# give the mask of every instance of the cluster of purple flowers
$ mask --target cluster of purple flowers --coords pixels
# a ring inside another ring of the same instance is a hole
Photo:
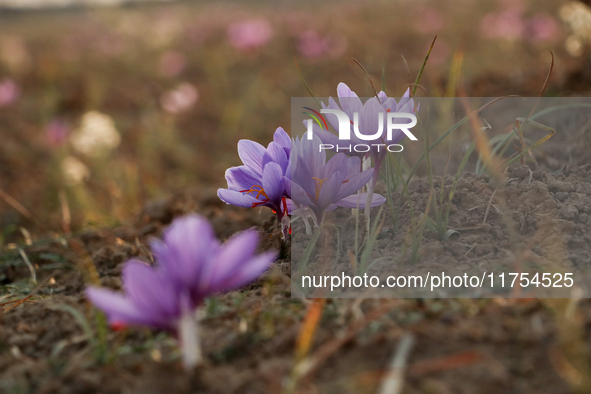
[[[267,148],[251,140],[241,140],[238,144],[238,153],[244,165],[230,168],[226,171],[227,189],[218,189],[218,196],[226,203],[243,207],[268,206],[275,212],[282,225],[284,239],[290,231],[288,215],[292,214],[312,218],[317,226],[321,225],[324,219],[325,212],[340,206],[354,208],[367,208],[377,206],[386,202],[385,198],[378,194],[357,192],[373,179],[374,185],[385,153],[385,148],[380,152],[370,151],[376,165],[375,169],[361,172],[361,161],[359,157],[348,157],[343,153],[337,153],[327,162],[326,152],[319,149],[322,142],[332,142],[336,147],[343,143],[335,135],[324,130],[316,129],[312,140],[298,138],[293,141],[282,128],[278,128]],[[344,84],[340,84],[338,89],[339,97],[347,97],[341,102],[344,112],[360,111],[364,129],[371,129],[377,112],[403,111],[409,109],[414,110],[414,103],[407,92],[399,104],[381,92],[379,98],[373,98],[363,105],[358,96]],[[332,97],[327,108],[340,109]],[[393,137],[398,142],[404,138],[402,131]],[[337,125],[336,119],[328,117],[332,124]]]
[[[177,336],[180,342],[185,366],[189,369],[201,361],[195,312],[210,295],[238,288],[252,281],[266,270],[278,256],[274,251],[255,255],[258,238],[257,232],[251,230],[238,234],[224,244],[219,244],[208,221],[196,215],[189,215],[175,220],[164,233],[163,240],[152,240],[151,247],[157,263],[155,267],[135,259],[128,261],[123,270],[124,294],[93,286],[87,289],[87,297],[106,314],[111,324],[117,327],[132,325],[144,325],[168,331]],[[318,227],[322,225],[326,211],[341,207],[368,209],[384,203],[386,198],[378,194],[358,192],[367,184],[375,180],[384,153],[371,151],[376,167],[362,171],[362,160],[359,156],[337,153],[327,161],[326,152],[320,149],[321,141],[334,141],[335,136],[322,129],[310,139],[292,139],[282,128],[278,128],[267,148],[251,140],[241,140],[238,144],[238,152],[243,164],[226,170],[227,188],[218,190],[218,196],[227,203],[243,207],[267,206],[274,211],[282,225],[284,239],[291,231],[289,215],[293,214],[311,218]],[[361,128],[367,131],[374,127],[369,118],[376,112],[414,110],[414,104],[407,93],[399,103],[382,93],[364,104],[346,85],[341,84],[338,91],[341,102],[341,106],[345,112],[357,111],[361,112]],[[331,97],[328,108],[340,108]],[[394,139],[399,142],[404,135],[395,135]]]

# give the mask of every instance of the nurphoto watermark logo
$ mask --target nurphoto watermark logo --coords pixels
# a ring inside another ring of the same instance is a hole
[[[319,145],[320,151],[329,150],[363,153],[368,152],[373,148],[379,152],[382,148],[393,153],[402,152],[403,146],[399,144],[389,144],[388,141],[393,141],[393,135],[395,130],[401,130],[411,141],[418,141],[409,129],[417,125],[417,118],[414,114],[403,112],[377,112],[373,115],[377,117],[377,131],[373,134],[365,134],[360,131],[360,117],[358,112],[353,112],[353,122],[344,111],[326,108],[320,110],[320,112],[308,107],[302,107],[312,112],[303,112],[315,120],[319,127],[328,131],[328,124],[322,114],[331,114],[336,116],[338,123],[338,139],[342,141],[347,141],[358,142],[367,141],[367,143],[357,143],[341,146],[337,144],[323,143]],[[308,140],[313,140],[313,119],[306,119],[307,137]],[[403,120],[410,120],[410,122],[399,123]],[[384,140],[384,128],[386,133],[386,137]],[[353,139],[350,132],[353,131]]]

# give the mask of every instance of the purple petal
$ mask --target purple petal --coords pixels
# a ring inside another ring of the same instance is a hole
[[[366,144],[380,140],[386,129],[386,122],[383,115],[385,111],[382,105],[379,103],[377,98],[373,97],[366,102],[359,115],[360,121],[359,130],[361,134],[369,136],[376,134],[379,129],[379,118],[382,117],[383,121],[383,127],[381,135],[371,140],[365,140],[362,142]]]
[[[318,198],[316,204],[319,208],[323,210],[327,207],[334,202],[336,196],[339,191],[342,184],[342,175],[338,173],[332,173],[328,179],[324,180],[322,184],[319,188]]]
[[[386,112],[397,112],[397,108],[398,108],[396,100],[393,98],[387,98],[382,104],[383,107]]]
[[[338,131],[339,129],[339,122],[337,116],[334,114],[327,113],[322,115],[327,119],[329,124],[333,127],[333,129]],[[324,109],[342,110],[343,111],[341,108],[332,97],[330,97],[328,106],[322,102],[320,106]]]
[[[292,173],[291,170],[291,159],[290,161],[289,159],[288,164],[284,172],[284,175],[288,178],[286,179],[291,180]]]
[[[251,194],[248,194],[241,192],[233,190],[225,189],[218,189],[218,197],[223,201],[229,204],[241,207],[250,208],[256,203],[261,201],[257,199]]]
[[[164,233],[164,240],[167,248],[166,259],[160,263],[166,269],[169,274],[179,282],[191,287],[195,284],[204,265],[212,254],[216,253],[219,247],[219,243],[216,238],[210,225],[207,220],[196,215],[188,215],[175,220],[171,225]]]
[[[119,293],[103,288],[91,286],[86,289],[86,295],[91,302],[105,313],[110,323],[123,323],[131,325],[145,325],[168,329],[172,328],[170,321],[164,321],[156,317],[144,313],[135,306],[130,300]]]
[[[250,190],[252,186],[261,184],[262,170],[260,175],[253,172],[249,167],[243,166],[237,167],[232,167],[226,170],[225,175],[228,184],[228,188],[238,191],[246,190]]]
[[[284,148],[289,149],[291,149],[291,139],[287,132],[281,127],[278,127],[275,132],[274,134],[273,141],[278,144]]]
[[[272,162],[276,163],[280,165],[283,172],[286,170],[288,163],[288,157],[285,149],[275,142],[270,142],[267,150],[263,156],[262,162],[263,168],[263,172],[265,167],[268,163]]]
[[[370,169],[357,174],[356,174],[351,177],[345,182],[342,185],[337,196],[336,195],[335,200],[339,200],[355,193],[359,190],[370,181],[373,175],[373,169]]]
[[[297,160],[296,165],[292,171],[292,182],[298,184],[304,193],[310,196],[315,196],[315,186],[316,184],[313,178],[316,174],[312,172],[309,166],[310,163],[301,157],[298,157]],[[293,189],[293,183],[292,186]]]
[[[398,104],[398,108],[397,112],[408,112],[412,113],[413,107],[411,110],[409,105],[412,101],[412,105],[414,108],[414,101],[410,96],[410,88],[407,89],[407,90],[400,100]]]
[[[326,164],[326,153],[323,149],[321,152],[319,148],[321,140],[317,136],[313,136],[313,140],[301,140],[301,147],[300,156],[304,161],[308,163],[310,169],[313,174],[319,174],[321,170]]]
[[[337,135],[336,135],[331,132],[320,129],[315,123],[313,127],[314,134],[319,138],[322,144],[329,144],[335,146],[329,150],[337,151],[337,147],[339,152],[345,154],[349,156],[362,156],[366,153],[362,152],[356,152],[353,148],[354,143],[350,140],[340,140]]]
[[[329,176],[337,172],[342,172],[342,178],[341,182],[345,180],[345,178],[347,167],[347,157],[342,153],[338,153],[329,160],[321,171],[321,179],[327,178]]]
[[[268,199],[272,201],[280,201],[284,193],[284,189],[283,172],[281,168],[278,164],[274,163],[268,163],[265,167],[263,171],[263,186]]]
[[[165,318],[174,318],[179,315],[178,302],[178,296],[168,277],[164,276],[162,272],[158,273],[155,269],[138,260],[130,260],[125,265],[122,272],[123,285],[126,293],[134,304],[144,313]]]
[[[361,158],[357,156],[350,156],[348,157],[347,158],[347,170],[346,179],[348,179],[355,175],[359,174],[360,173],[361,165]]]
[[[200,281],[199,288],[209,293],[213,293],[227,290],[227,283],[231,281],[231,278],[238,276],[240,271],[245,264],[248,264],[256,249],[259,237],[257,232],[252,230],[247,230],[233,237],[222,246],[221,251],[213,261],[209,264]]]
[[[318,125],[314,124],[313,127],[313,131],[316,136],[320,139],[322,143],[327,144],[338,145],[339,141],[338,136],[334,134],[333,133],[320,128]],[[306,136],[303,137],[306,138]]]
[[[284,187],[286,197],[291,198],[291,190],[292,184],[291,179],[286,176],[283,177]]]
[[[256,142],[247,139],[243,139],[238,142],[238,152],[239,156],[244,164],[258,174],[262,174],[262,159],[265,152],[265,148],[260,144]]]
[[[263,274],[272,264],[275,260],[277,256],[277,252],[271,251],[272,252],[267,252],[253,258],[249,261],[244,263],[236,274],[231,276],[224,284],[224,289],[227,291],[235,289],[244,286]]]
[[[343,83],[339,83],[337,90],[337,94],[339,98],[339,102],[343,111],[349,116],[350,120],[353,120],[353,112],[360,112],[363,106],[363,105],[357,94],[350,89],[347,85]]]
[[[366,204],[367,197],[367,193],[362,193],[358,194],[354,194],[339,200],[334,203],[335,205],[347,208],[365,208]],[[383,204],[386,200],[383,196],[374,193],[372,197],[371,207],[375,207]]]
[[[306,206],[310,208],[314,207],[315,205],[310,199],[308,194],[305,191],[298,183],[292,182],[291,185],[291,192],[292,200],[296,202],[297,204]]]
[[[295,205],[291,199],[286,199],[286,203],[288,211],[287,213],[291,215],[293,210],[295,207]]]

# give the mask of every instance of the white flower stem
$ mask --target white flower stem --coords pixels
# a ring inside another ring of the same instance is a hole
[[[373,179],[366,184],[367,196],[365,210],[365,218],[366,222],[367,232],[369,234],[371,230],[370,217],[371,202],[373,197],[373,192],[374,186]],[[368,155],[362,159],[362,169],[363,171],[371,169],[371,159]]]
[[[365,213],[366,225],[368,236],[371,232],[371,221],[370,216],[371,204],[373,197],[373,184],[370,180],[370,182],[368,185],[368,191],[365,204]]]
[[[190,311],[185,311],[180,319],[179,328],[179,337],[184,369],[188,372],[192,371],[195,367],[203,362],[203,358],[199,338],[199,334],[197,318],[196,314]]]

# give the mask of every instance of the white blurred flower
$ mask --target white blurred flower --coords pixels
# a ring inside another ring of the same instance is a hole
[[[90,176],[90,172],[86,165],[76,158],[72,156],[67,156],[62,160],[61,165],[61,169],[66,183],[71,186],[75,185],[80,183],[86,179]]]
[[[193,107],[199,98],[199,94],[197,88],[193,85],[189,83],[182,83],[174,89],[167,91],[162,95],[160,100],[163,108],[166,111],[173,114],[177,114],[185,111]]]
[[[560,17],[566,25],[568,30],[572,33],[568,38],[566,44],[567,51],[576,56],[580,56],[584,51],[584,44],[591,44],[591,8],[580,2],[576,1],[569,1],[562,5],[559,12]]]
[[[94,111],[90,111],[83,115],[80,128],[75,131],[71,137],[70,140],[75,149],[83,154],[92,155],[96,155],[102,152],[116,148],[120,142],[120,136],[110,116]]]
[[[583,55],[584,53],[584,44],[581,39],[577,36],[573,34],[572,34],[567,37],[567,38],[565,42],[565,47],[567,51],[571,56],[575,57],[579,57]]]

